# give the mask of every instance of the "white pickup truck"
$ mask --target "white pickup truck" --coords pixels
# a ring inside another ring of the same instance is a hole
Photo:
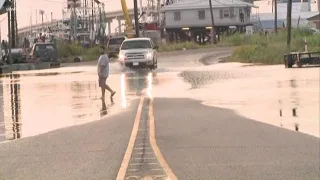
[[[154,45],[151,39],[149,38],[130,38],[132,39],[127,39],[122,42],[119,52],[118,60],[120,64],[130,68],[136,68],[134,67],[143,68],[156,69],[157,67],[157,52],[158,46]]]

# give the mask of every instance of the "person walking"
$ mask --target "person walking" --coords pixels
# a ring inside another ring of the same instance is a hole
[[[111,94],[110,98],[112,99],[116,92],[117,91],[113,91],[106,83],[106,81],[109,75],[109,59],[104,46],[100,46],[100,54],[101,54],[98,61],[97,67],[98,73],[98,77],[99,87],[101,88],[102,96],[102,97],[100,98],[105,99],[105,90],[107,89]]]

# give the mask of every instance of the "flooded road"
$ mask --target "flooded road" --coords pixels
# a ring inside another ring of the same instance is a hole
[[[158,96],[165,97],[191,97],[194,99],[201,100],[203,104],[210,106],[226,108],[234,110],[243,116],[265,123],[288,129],[294,131],[298,131],[318,137],[320,137],[319,123],[320,91],[320,71],[319,67],[302,68],[289,70],[280,65],[272,66],[245,66],[239,63],[225,63],[209,66],[199,67],[191,70],[183,71],[176,75],[180,77],[175,82],[180,90],[177,89],[175,93],[163,96],[160,91]],[[185,82],[180,82],[181,78]]]
[[[182,60],[183,55],[172,57],[160,62],[159,69],[152,72],[145,70],[132,70],[124,69],[116,63],[111,64],[111,75],[107,82],[117,91],[114,102],[108,99],[104,102],[100,100],[100,91],[96,79],[96,68],[94,63],[76,67],[68,67],[39,71],[27,71],[9,75],[0,78],[0,106],[2,110],[0,116],[0,141],[6,141],[40,134],[65,127],[78,125],[98,120],[105,116],[119,113],[125,110],[130,105],[130,101],[139,97],[144,89],[150,89],[155,97],[185,97],[202,100],[204,104],[234,109],[238,111],[245,116],[274,125],[319,136],[319,112],[317,108],[319,104],[319,80],[316,76],[317,68],[311,68],[288,71],[281,67],[271,66],[271,69],[264,66],[258,67],[241,67],[235,64],[219,64],[211,66],[203,66],[193,59],[199,58],[199,54],[195,54],[186,61]],[[312,71],[314,75],[303,74]],[[171,89],[167,93],[165,89]]]
[[[203,66],[199,61],[200,54],[178,55],[159,59],[158,69],[154,71],[122,69],[117,63],[111,63],[111,74],[107,83],[117,92],[113,99],[100,100],[100,91],[97,80],[95,63],[40,71],[29,71],[0,78],[1,104],[2,112],[0,120],[0,179],[20,180],[25,179],[53,180],[58,179],[115,179],[125,177],[133,179],[146,178],[163,179],[176,176],[180,179],[190,180],[195,179],[288,179],[296,180],[305,179],[318,179],[319,175],[319,96],[319,68],[286,69],[282,66],[246,66],[236,63],[228,63]],[[5,143],[13,139],[19,140]]]
[[[107,112],[117,113],[126,109],[129,105],[130,100],[138,96],[142,90],[148,87],[152,83],[157,84],[156,73],[146,71],[128,72],[111,76],[108,82],[116,89],[117,93],[113,102],[108,97],[104,103],[101,99],[100,101],[101,93],[96,81],[97,77],[93,73],[94,68],[87,68],[85,72],[47,75],[51,73],[35,76],[25,76],[16,74],[1,78],[1,102],[3,110],[2,118],[4,121],[0,123],[1,128],[0,133],[1,140],[11,140],[40,134],[65,127],[78,125],[98,120],[109,114]]]
[[[106,102],[100,101],[101,91],[97,83],[96,66],[96,62],[87,63],[83,66],[76,64],[76,67],[66,67],[37,71],[23,71],[1,77],[0,80],[0,89],[1,93],[0,100],[0,109],[2,109],[0,116],[0,142],[32,136],[58,129],[82,124],[99,120],[105,116],[120,113],[126,110],[130,105],[130,101],[139,97],[144,89],[150,89],[160,83],[166,84],[170,78],[165,77],[165,73],[172,72],[178,72],[183,69],[196,67],[200,65],[196,60],[201,56],[196,53],[181,61],[184,55],[177,55],[159,62],[159,69],[152,72],[145,70],[134,70],[124,69],[116,63],[111,63],[110,74],[108,82],[117,92],[112,103],[107,97]],[[162,74],[163,79],[159,80],[159,74]]]

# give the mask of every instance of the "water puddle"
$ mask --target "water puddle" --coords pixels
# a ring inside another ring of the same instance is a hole
[[[97,77],[92,68],[88,68],[92,71],[79,72],[81,71],[57,72],[51,72],[31,73],[27,75],[17,74],[6,75],[0,79],[0,142],[10,140],[18,139],[24,137],[32,136],[48,132],[54,130],[70,126],[78,125],[98,120],[106,116],[125,110],[130,104],[130,100],[134,99],[145,90],[151,94],[152,85],[158,84],[157,73],[153,73],[148,71],[135,71],[119,73],[110,76],[107,83],[118,92],[113,99],[106,98],[105,102],[101,100],[101,90],[97,82]]]

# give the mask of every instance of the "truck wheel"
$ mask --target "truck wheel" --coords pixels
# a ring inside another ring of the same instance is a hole
[[[287,60],[286,63],[287,61],[287,66],[288,68],[292,68],[292,67],[294,63],[293,64],[292,60]]]
[[[297,62],[297,65],[300,69],[302,67],[302,63],[301,62]]]

